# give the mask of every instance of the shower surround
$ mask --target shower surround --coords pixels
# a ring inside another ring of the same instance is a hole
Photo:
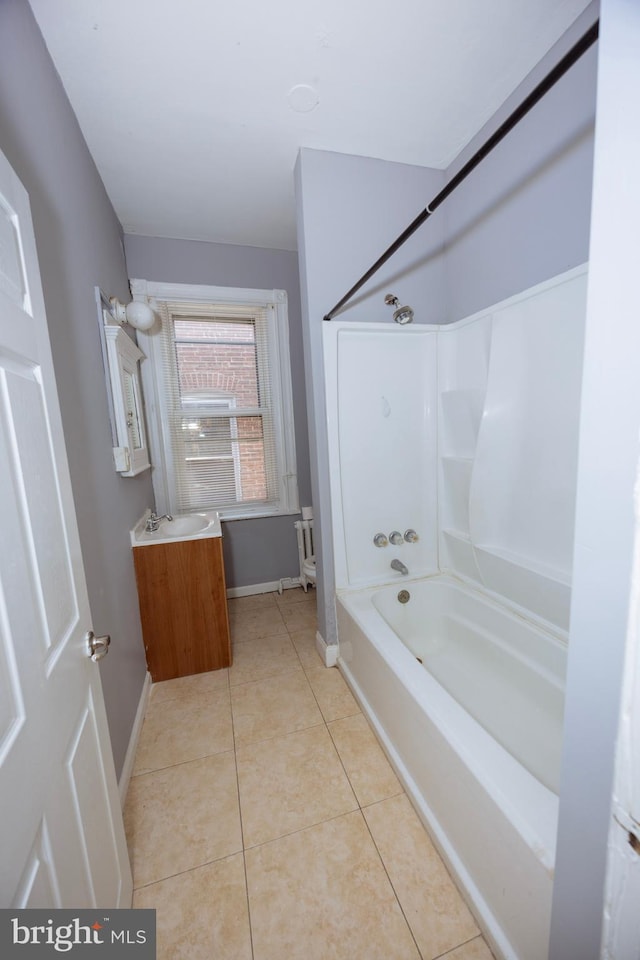
[[[587,268],[580,267],[452,325],[407,327],[340,321],[323,325],[339,651],[338,665],[363,706],[420,813],[467,896],[498,956],[535,960],[547,952],[555,854],[564,677],[568,637]],[[417,530],[418,541],[378,546],[392,531]],[[391,568],[394,559],[400,559],[408,575]]]

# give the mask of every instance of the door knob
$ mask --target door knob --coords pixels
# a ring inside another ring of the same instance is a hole
[[[93,631],[89,630],[85,637],[88,650],[88,656],[95,662],[99,661],[107,655],[111,640],[110,635],[96,637]]]

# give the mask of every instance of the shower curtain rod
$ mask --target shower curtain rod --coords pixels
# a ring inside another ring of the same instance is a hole
[[[592,26],[488,139],[461,169],[431,201],[394,242],[345,295],[322,319],[329,321],[378,270],[409,238],[505,136],[554,85],[598,38],[599,19]]]

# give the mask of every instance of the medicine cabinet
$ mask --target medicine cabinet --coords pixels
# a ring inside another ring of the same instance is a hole
[[[106,353],[113,405],[114,425],[117,445],[113,449],[116,470],[124,477],[134,476],[150,468],[150,464],[143,413],[143,406],[139,362],[145,356],[120,325],[112,322],[104,323],[104,330]]]

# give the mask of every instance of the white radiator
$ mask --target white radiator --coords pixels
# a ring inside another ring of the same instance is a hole
[[[315,555],[313,541],[313,519],[303,519],[294,522],[297,535],[300,569],[300,582],[306,592],[309,585],[316,582]]]

